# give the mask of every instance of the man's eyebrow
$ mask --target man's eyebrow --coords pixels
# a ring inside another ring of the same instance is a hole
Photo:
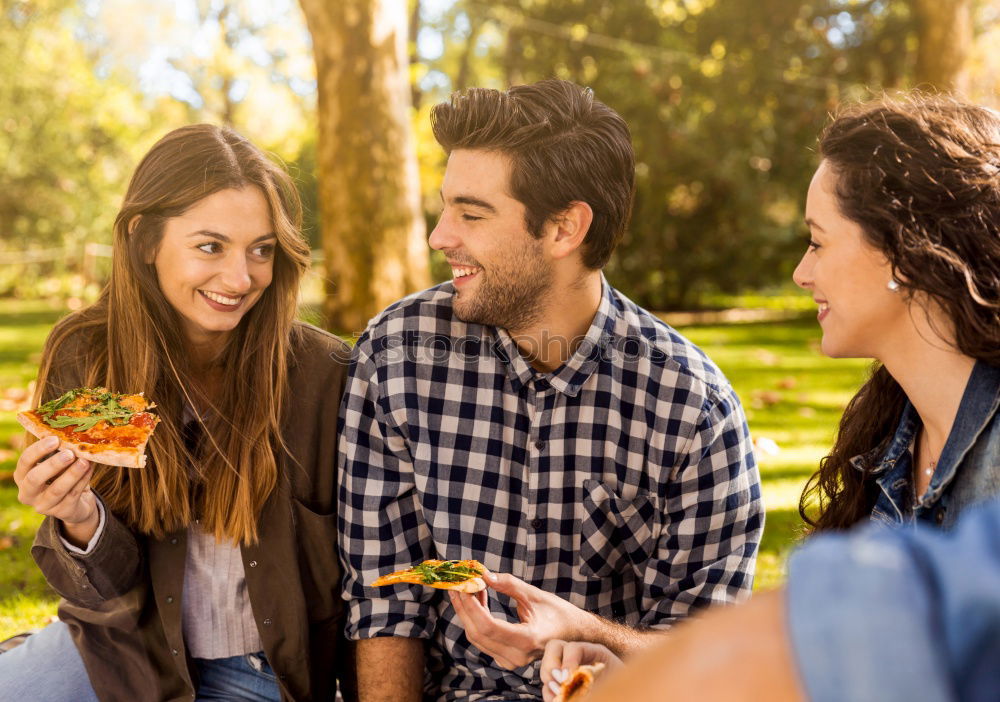
[[[804,221],[807,227],[812,229],[816,229],[822,232],[825,231],[816,221],[808,217],[806,217]]]
[[[231,239],[227,236],[223,234],[208,230],[199,230],[189,234],[188,237],[201,236],[206,236],[225,243],[230,243]],[[251,244],[255,244],[272,239],[276,239],[276,235],[272,232],[258,237],[251,242]]]
[[[473,196],[465,195],[459,195],[449,199],[452,204],[464,205],[476,207],[484,210],[492,214],[497,214],[497,208],[490,203]],[[446,200],[441,192],[441,197],[442,201]]]

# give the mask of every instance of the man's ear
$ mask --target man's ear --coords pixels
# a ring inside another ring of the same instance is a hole
[[[585,239],[593,220],[593,211],[588,203],[581,201],[574,201],[551,223],[555,228],[555,234],[550,251],[555,259],[564,258],[579,250]]]

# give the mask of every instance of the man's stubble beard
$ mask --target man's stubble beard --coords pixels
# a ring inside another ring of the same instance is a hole
[[[456,316],[463,321],[515,331],[526,329],[539,321],[552,288],[552,271],[541,258],[540,245],[534,251],[526,252],[516,260],[510,261],[499,270],[493,269],[488,273],[482,268],[476,293],[463,295],[461,291],[457,291],[454,306]]]

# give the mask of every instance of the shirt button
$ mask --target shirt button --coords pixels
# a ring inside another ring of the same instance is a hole
[[[939,525],[943,523],[945,516],[945,510],[943,507],[939,507],[935,514],[935,522]]]
[[[253,568],[257,567],[257,563],[258,564],[256,560],[252,560],[249,562],[249,566],[252,568]]]
[[[537,530],[541,529],[544,525],[544,521],[539,518],[535,518],[531,520],[530,525],[532,529]]]
[[[175,599],[171,596],[167,596],[166,598],[166,602],[169,604],[172,604],[174,600]]]
[[[544,449],[545,445],[544,441],[539,440],[535,442],[535,448],[540,451]]]
[[[280,674],[278,675],[279,679],[284,680],[288,677],[287,676],[286,674]]]
[[[175,657],[179,655],[179,653],[177,649],[172,649],[171,653]]]
[[[175,545],[179,542],[178,541],[177,537],[172,537],[170,540],[170,544]]]
[[[263,623],[264,626],[269,626],[272,624],[272,620],[269,618],[265,618],[262,623]]]

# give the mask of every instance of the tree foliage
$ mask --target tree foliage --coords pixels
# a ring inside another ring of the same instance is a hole
[[[619,111],[631,126],[637,153],[637,197],[630,233],[607,269],[611,280],[643,304],[655,308],[693,307],[714,292],[730,292],[785,281],[801,248],[801,202],[816,159],[810,148],[828,115],[841,101],[866,94],[866,90],[904,86],[911,72],[915,19],[906,3],[780,0],[743,3],[714,0],[505,0],[487,5],[476,0],[462,0],[440,24],[455,29],[436,63],[439,71],[470,83],[504,85],[556,76],[592,87],[598,97]]]
[[[139,98],[111,73],[97,74],[95,62],[72,32],[80,13],[75,4],[66,0],[1,0],[0,5],[0,106],[0,209],[0,239],[4,248],[40,248],[100,239],[100,233],[109,231],[130,165],[131,149],[151,127],[148,112],[141,107]]]

